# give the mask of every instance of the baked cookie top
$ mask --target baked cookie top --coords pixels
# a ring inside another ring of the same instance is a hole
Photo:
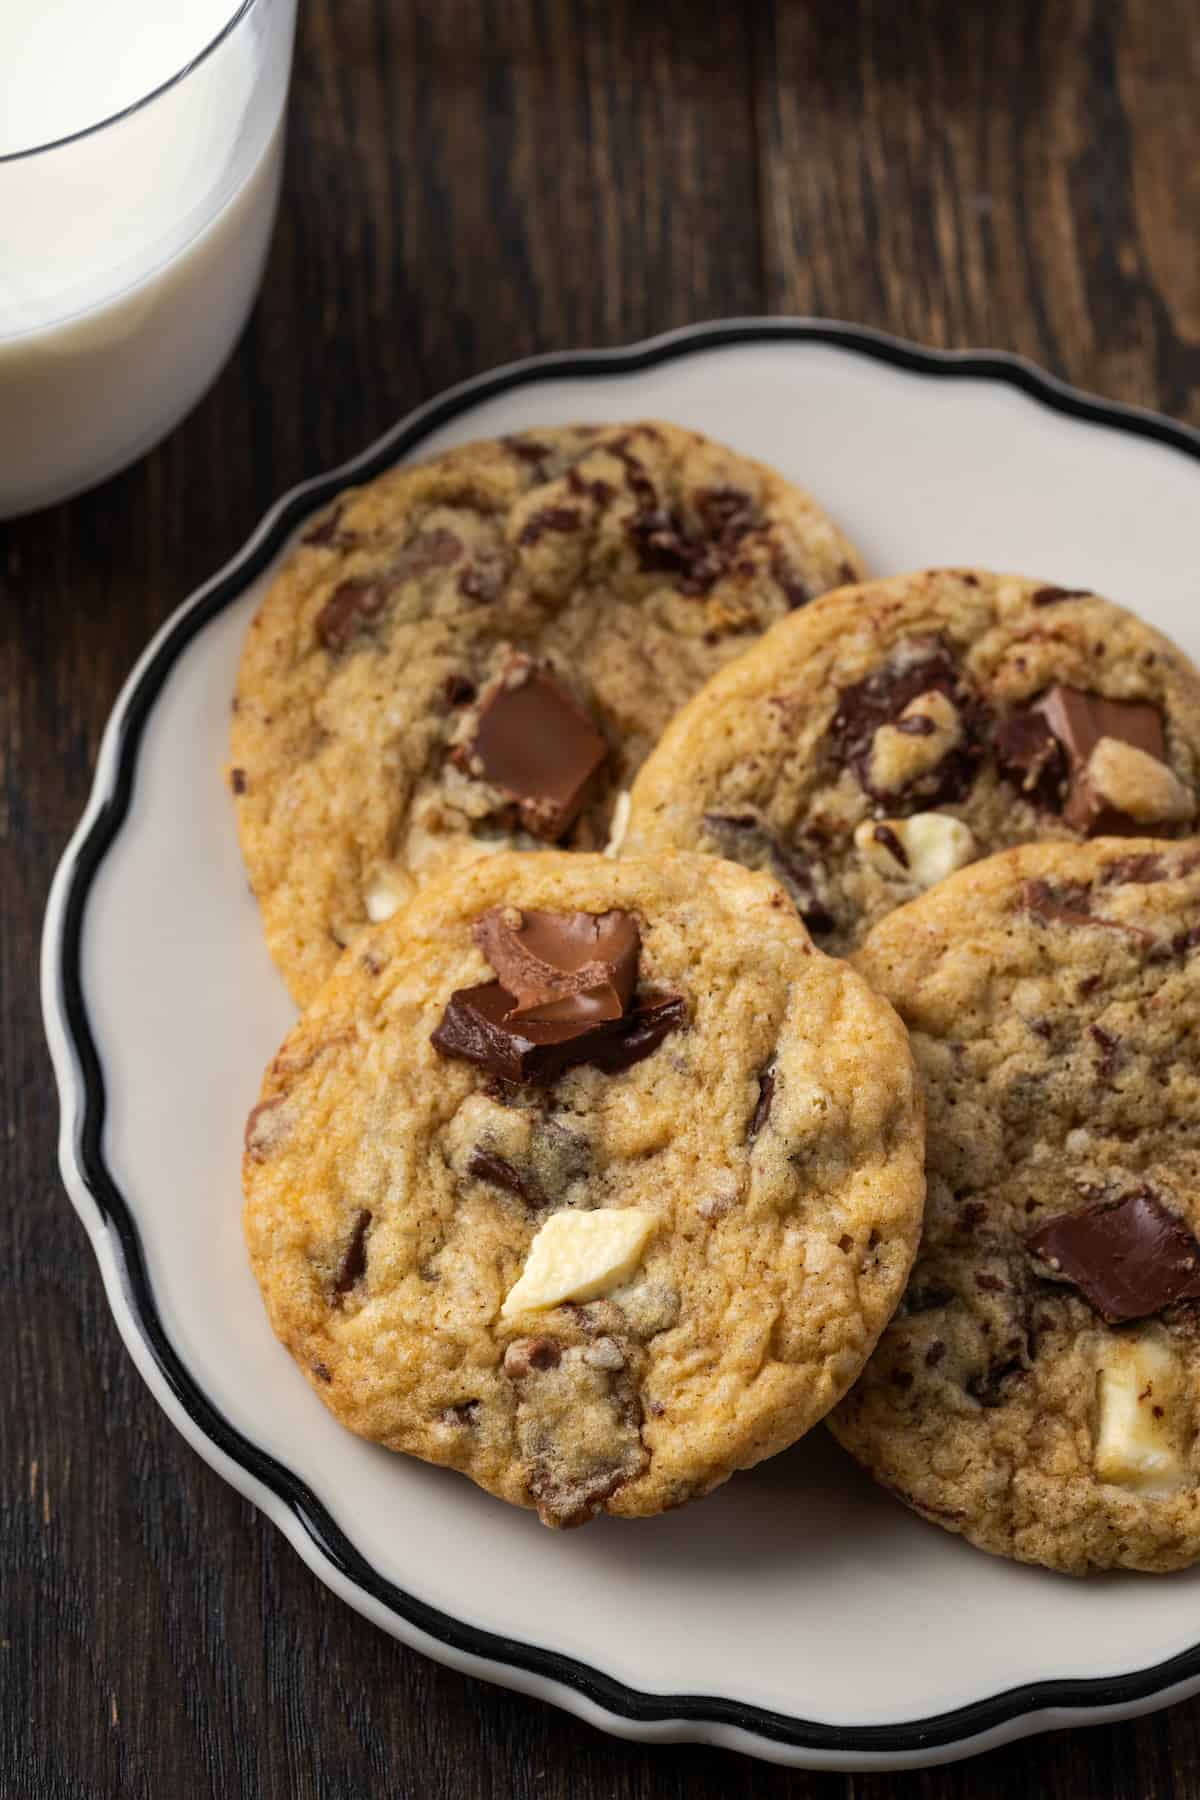
[[[461,1472],[552,1525],[579,1524],[598,1511],[637,1517],[680,1505],[791,1443],[827,1412],[856,1376],[900,1297],[919,1236],[924,1181],[922,1115],[911,1057],[897,1016],[849,965],[820,955],[776,882],[715,859],[668,856],[650,864],[552,852],[489,857],[425,888],[404,913],[362,935],[318,993],[270,1067],[245,1137],[245,1236],[273,1327],[327,1406],[356,1433]]]
[[[821,948],[844,953],[883,915],[978,856],[1028,840],[1154,833],[1169,836],[1192,826],[1200,783],[1200,678],[1184,654],[1150,627],[1106,600],[1014,577],[958,570],[911,574],[832,594],[778,626],[703,689],[672,723],[635,782],[625,844],[631,855],[672,847],[717,853],[773,872],[785,883]]]
[[[855,961],[907,1022],[928,1105],[928,1201],[923,1246],[904,1302],[861,1380],[831,1422],[837,1436],[876,1476],[924,1515],[991,1551],[1077,1573],[1114,1566],[1169,1570],[1200,1558],[1200,1040],[1200,842],[1108,840],[1081,846],[1046,844],[1003,853],[962,872],[876,926]]]
[[[237,686],[230,771],[241,841],[271,951],[299,1002],[306,1001],[362,924],[385,917],[435,871],[499,848],[604,848],[616,801],[675,709],[714,672],[790,609],[861,573],[857,554],[810,497],[772,471],[694,433],[663,424],[551,429],[466,446],[345,493],[308,529],[280,569],[248,634]]]

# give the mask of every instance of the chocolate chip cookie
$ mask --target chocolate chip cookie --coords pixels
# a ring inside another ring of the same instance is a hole
[[[716,676],[671,725],[635,783],[625,844],[632,855],[670,847],[707,851],[771,870],[782,880],[821,947],[844,953],[883,915],[978,857],[1017,843],[1041,839],[1082,839],[1105,833],[1171,835],[1193,828],[1200,785],[1200,678],[1182,652],[1131,614],[1090,594],[982,572],[932,570],[833,594],[775,627],[739,661]]]
[[[1002,853],[959,874],[878,924],[854,960],[908,1024],[928,1103],[928,1204],[922,1249],[902,1306],[862,1378],[831,1421],[836,1436],[884,1483],[925,1517],[997,1553],[1075,1573],[1109,1567],[1168,1570],[1200,1559],[1200,990],[1200,842],[1103,840],[1088,845],[1044,844]]]
[[[775,881],[715,859],[679,856],[646,863],[552,852],[491,856],[426,887],[403,913],[359,936],[273,1061],[245,1133],[245,1235],[273,1326],[321,1398],[347,1427],[382,1444],[455,1469],[556,1527],[582,1523],[598,1512],[640,1517],[683,1504],[797,1439],[846,1392],[898,1301],[916,1248],[923,1196],[923,1125],[915,1072],[899,1019],[849,965],[819,954]]]
[[[428,876],[500,848],[604,848],[616,802],[673,711],[714,672],[790,609],[861,572],[855,551],[808,496],[768,469],[693,433],[663,424],[555,429],[470,445],[346,493],[306,531],[276,577],[249,632],[237,687],[230,773],[243,849],[271,951],[299,1002],[308,999],[357,929],[397,908]]]

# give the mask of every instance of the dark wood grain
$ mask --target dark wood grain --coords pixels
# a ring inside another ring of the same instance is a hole
[[[827,312],[947,345],[985,342],[1023,350],[1084,385],[1193,418],[1200,416],[1200,25],[1193,1],[763,0],[742,7],[667,0],[310,0],[303,12],[284,209],[261,303],[234,360],[194,416],[142,465],[72,505],[0,529],[0,1206],[4,1408],[0,1413],[0,1794],[34,1800],[399,1796],[415,1800],[712,1800],[724,1795],[999,1800],[1027,1791],[1056,1800],[1200,1800],[1200,1702],[1145,1721],[1010,1747],[966,1766],[904,1777],[791,1774],[695,1747],[638,1748],[612,1741],[550,1709],[468,1681],[407,1652],[334,1601],[275,1532],[186,1449],[149,1399],[116,1335],[84,1237],[61,1193],[54,1165],[55,1109],[33,987],[39,918],[53,862],[82,806],[101,730],[120,680],[155,624],[234,549],[279,490],[355,450],[415,402],[477,369],[539,348],[620,341],[694,318],[762,309]]]

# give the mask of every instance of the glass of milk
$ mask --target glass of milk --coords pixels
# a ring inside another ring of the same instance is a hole
[[[245,322],[260,281],[277,204],[296,0],[44,0],[0,0],[0,519],[47,505],[95,484],[145,452],[193,406],[227,358]]]

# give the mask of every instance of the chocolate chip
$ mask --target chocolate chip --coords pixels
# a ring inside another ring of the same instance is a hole
[[[550,1337],[517,1339],[507,1347],[503,1361],[504,1373],[511,1379],[517,1380],[525,1378],[532,1372],[543,1372],[558,1367],[561,1361],[561,1346]]]
[[[455,673],[446,677],[444,684],[444,693],[448,706],[457,707],[470,703],[476,696],[476,686],[468,679],[460,674]]]
[[[844,1254],[848,1254],[854,1247],[855,1239],[848,1233],[842,1233],[838,1240],[838,1247]]]
[[[456,534],[444,528],[437,528],[417,535],[397,556],[389,567],[389,579],[394,584],[428,573],[438,568],[452,566],[463,553],[463,543]]]
[[[971,1377],[966,1384],[966,1392],[983,1407],[990,1409],[1003,1404],[1009,1397],[1004,1385],[1016,1377],[1024,1376],[1027,1372],[1021,1357],[1014,1357],[992,1365],[980,1374]]]
[[[512,1018],[590,1022],[617,1019],[626,1011],[636,985],[641,935],[633,915],[616,909],[597,914],[494,908],[474,923],[473,937],[507,992],[513,996]]]
[[[581,516],[577,509],[563,506],[545,508],[533,513],[525,524],[516,541],[523,547],[533,546],[548,532],[567,534],[575,532],[581,524]]]
[[[478,763],[482,776],[515,802],[523,825],[533,835],[548,841],[558,841],[570,828],[589,799],[597,777],[608,756],[608,746],[588,716],[553,676],[524,657],[517,657],[485,701],[463,758],[469,768]]]
[[[509,1082],[548,1086],[569,1068],[588,1063],[611,1073],[622,1071],[651,1054],[668,1034],[686,1024],[687,1012],[684,1000],[673,995],[639,1002],[623,1017],[586,1026],[572,1021],[511,1020],[512,998],[497,981],[454,992],[430,1041],[440,1054],[478,1064],[493,1076]]]
[[[513,435],[501,439],[507,449],[520,460],[536,468],[540,478],[545,479],[543,467],[550,459],[553,453],[549,445],[528,437]]]
[[[351,579],[341,582],[327,600],[318,615],[315,628],[318,640],[330,654],[341,654],[357,634],[377,619],[385,607],[389,594],[389,587],[380,580]]]
[[[1102,1051],[1098,1066],[1098,1071],[1102,1079],[1107,1080],[1113,1073],[1121,1058],[1121,1040],[1096,1024],[1090,1024],[1089,1034]]]
[[[359,1282],[365,1274],[367,1265],[367,1233],[373,1217],[371,1210],[361,1209],[356,1216],[349,1240],[346,1245],[334,1283],[335,1304]]]
[[[873,835],[876,842],[882,845],[893,857],[902,868],[909,868],[908,854],[896,832],[887,824],[879,824],[874,827]]]
[[[323,1361],[317,1360],[312,1362],[311,1367],[313,1373],[317,1378],[326,1383],[332,1382],[332,1375],[327,1365]]]
[[[776,549],[771,560],[771,576],[787,598],[789,610],[796,610],[808,604],[814,597],[812,591],[786,559],[780,551]]]
[[[1031,602],[1035,607],[1042,608],[1070,599],[1090,596],[1090,590],[1082,589],[1073,589],[1057,586],[1043,586],[1035,591],[1031,597]]]
[[[586,480],[580,473],[577,467],[573,466],[567,471],[566,480],[569,490],[577,496],[590,498],[599,506],[607,505],[612,498],[615,491],[611,485],[602,479]]]
[[[244,1130],[244,1146],[246,1154],[254,1161],[263,1162],[270,1155],[278,1122],[272,1117],[282,1103],[282,1096],[277,1096],[257,1104],[250,1112]]]
[[[471,1153],[466,1166],[468,1174],[517,1195],[530,1207],[539,1208],[544,1205],[544,1198],[532,1176],[522,1171],[505,1159],[482,1147],[476,1147]]]
[[[1026,1248],[1059,1277],[1077,1288],[1106,1321],[1113,1324],[1151,1316],[1177,1300],[1200,1295],[1200,1244],[1185,1221],[1166,1207],[1150,1187],[1140,1187],[1115,1200],[1105,1199],[1048,1221],[1025,1237]]]
[[[1091,893],[1086,884],[1068,882],[1055,885],[1041,878],[1027,880],[1021,884],[1018,900],[1019,909],[1028,913],[1041,923],[1114,930],[1138,939],[1149,940],[1149,934],[1139,927],[1093,914],[1091,910]]]
[[[233,767],[230,771],[229,779],[232,792],[237,796],[246,793],[247,781],[245,770],[239,767]]]
[[[911,810],[961,800],[972,783],[980,755],[984,713],[980,702],[945,644],[934,636],[910,642],[899,655],[861,681],[839,690],[837,706],[828,733],[836,761],[853,769],[865,791],[880,799],[871,784],[871,763],[876,732],[884,725],[896,725],[913,701],[928,693],[944,694],[959,714],[961,740],[931,769],[924,772],[905,790]],[[888,804],[895,808],[898,796],[888,793]]]
[[[1004,1293],[1008,1291],[1007,1284],[999,1277],[986,1272],[980,1272],[975,1275],[975,1285],[980,1291]]]
[[[1162,856],[1156,853],[1144,853],[1125,856],[1105,865],[1101,875],[1102,885],[1124,884],[1147,885],[1159,882],[1169,877],[1171,871]]]
[[[776,1077],[773,1069],[766,1069],[758,1077],[758,1095],[754,1111],[747,1130],[748,1141],[753,1142],[765,1126],[770,1116],[776,1084]]]

